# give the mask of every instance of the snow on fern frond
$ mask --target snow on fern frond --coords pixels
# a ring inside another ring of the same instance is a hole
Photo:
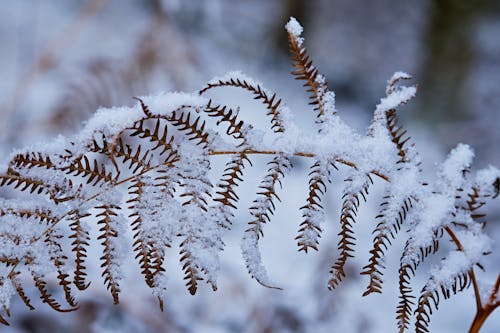
[[[413,77],[409,74],[405,72],[401,71],[396,71],[387,82],[386,91],[386,95],[390,95],[393,91],[395,88],[397,83],[402,80],[411,80]]]
[[[299,46],[303,45],[302,44],[303,39],[301,37],[303,31],[303,27],[300,24],[294,17],[290,17],[289,21],[288,22],[285,26],[286,31],[297,39]]]
[[[248,223],[249,227],[245,232],[241,245],[243,257],[250,275],[256,279],[261,284],[267,287],[272,287],[262,262],[258,241],[264,235],[263,230],[263,225],[270,221],[276,207],[275,200],[281,201],[277,193],[278,189],[282,188],[282,181],[292,166],[288,156],[278,155],[272,161],[268,163],[269,167],[268,172],[260,184],[256,199],[254,200],[250,208],[250,212],[253,220]]]
[[[448,190],[453,192],[461,188],[465,185],[465,174],[471,166],[474,156],[474,152],[470,146],[463,144],[459,144],[451,151],[446,159],[439,168],[438,175],[444,186],[448,188]]]
[[[207,83],[199,92],[200,95],[206,93],[208,90],[219,87],[234,87],[243,89],[249,92],[253,95],[255,100],[260,100],[266,107],[268,112],[265,114],[271,117],[271,129],[277,133],[282,133],[286,131],[288,127],[294,126],[291,121],[292,115],[289,109],[278,95],[264,88],[263,84],[251,78],[239,71],[232,71],[223,76],[214,78]],[[249,126],[245,126],[245,131],[250,131]]]
[[[486,168],[477,171],[475,179],[475,186],[480,189],[481,195],[486,196],[492,196],[494,197],[499,195],[500,189],[500,169],[493,166],[490,166]]]
[[[468,231],[457,231],[456,235],[464,246],[464,249],[452,251],[441,261],[440,265],[431,269],[429,282],[427,284],[427,289],[436,289],[442,286],[450,288],[454,282],[456,277],[467,272],[476,264],[480,262],[484,255],[490,251],[492,241],[488,236]]]
[[[398,107],[406,103],[415,97],[417,90],[416,86],[411,86],[409,87],[404,86],[394,89],[390,89],[386,97],[382,98],[380,102],[376,107],[374,114],[374,123],[385,123],[385,113],[390,110]]]

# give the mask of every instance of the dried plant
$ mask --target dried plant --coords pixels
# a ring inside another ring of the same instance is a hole
[[[369,261],[361,273],[370,279],[364,295],[382,292],[385,255],[395,237],[407,237],[399,268],[400,301],[396,310],[399,332],[405,331],[413,320],[416,332],[428,332],[431,314],[442,299],[473,286],[477,304],[477,314],[470,331],[477,332],[486,318],[499,304],[499,278],[487,300],[482,300],[474,270],[489,251],[489,239],[484,233],[484,217],[478,209],[500,193],[500,169],[490,167],[471,174],[473,152],[467,145],[459,144],[438,169],[436,181],[427,183],[422,179],[419,156],[398,121],[396,108],[412,99],[417,91],[415,86],[399,86],[400,81],[410,79],[408,74],[397,71],[387,84],[386,95],[377,106],[366,135],[361,135],[342,121],[335,109],[335,97],[307,54],[301,34],[302,28],[293,17],[286,25],[294,69],[292,73],[307,89],[316,119],[317,133],[304,133],[294,122],[290,111],[276,94],[268,91],[259,83],[237,72],[212,80],[196,94],[172,93],[140,98],[134,108],[100,109],[73,138],[60,137],[50,143],[14,152],[0,175],[0,187],[18,190],[18,198],[2,198],[0,204],[0,262],[0,300],[3,310],[0,321],[6,325],[11,297],[17,293],[28,308],[33,309],[32,301],[27,295],[25,277],[32,279],[41,299],[56,311],[66,312],[78,308],[73,289],[84,290],[89,286],[87,251],[91,243],[100,242],[102,253],[100,258],[103,281],[117,304],[123,279],[123,262],[127,252],[127,228],[133,230],[133,250],[145,280],[162,307],[166,289],[164,257],[176,238],[180,239],[180,260],[189,292],[194,295],[203,279],[216,291],[220,252],[224,249],[223,234],[234,222],[239,199],[237,188],[244,180],[245,168],[252,167],[252,155],[270,155],[269,167],[250,209],[252,218],[242,238],[241,250],[249,274],[264,286],[275,287],[268,277],[258,248],[265,224],[271,223],[285,175],[293,168],[290,158],[298,156],[312,160],[305,203],[300,209],[303,219],[296,238],[299,251],[317,250],[326,216],[323,201],[333,173],[342,165],[349,170],[343,188],[338,248],[341,254],[331,265],[329,289],[337,288],[346,276],[345,266],[354,255],[356,214],[377,177],[387,183]],[[266,108],[274,138],[270,141],[258,130],[241,120],[236,110],[205,97],[212,89],[234,87],[245,90]],[[446,238],[457,246],[444,257],[440,267],[430,272],[427,282],[417,298],[413,292],[412,279],[421,263],[435,252]],[[224,172],[214,185],[208,175],[212,158],[228,156]],[[52,275],[58,280],[66,305],[55,298],[46,283]],[[97,224],[99,234],[95,240],[91,236],[91,224]]]

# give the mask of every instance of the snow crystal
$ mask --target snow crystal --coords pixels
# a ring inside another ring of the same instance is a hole
[[[288,33],[295,37],[297,41],[299,46],[301,46],[303,39],[300,37],[303,31],[303,27],[300,24],[294,17],[290,17],[290,19],[286,25],[285,26],[286,29]]]
[[[405,86],[400,88],[393,91],[385,97],[381,99],[380,103],[376,107],[374,118],[376,122],[377,119],[385,117],[385,112],[389,110],[394,109],[401,105],[406,103],[410,100],[415,97],[417,90],[416,86],[412,86],[408,87]]]
[[[499,189],[494,187],[499,185],[494,185],[499,181],[500,177],[500,169],[492,166],[488,167],[477,172],[475,182],[475,186],[480,189],[482,195],[489,196],[487,195],[494,196],[498,194]]]
[[[263,264],[262,265],[261,253],[258,246],[258,234],[254,233],[246,232],[241,242],[241,249],[243,258],[246,264],[249,271],[258,282],[269,287],[271,284],[267,275],[267,272]]]
[[[464,171],[468,169],[471,165],[474,157],[474,153],[471,147],[465,144],[458,144],[449,154],[447,158],[442,164],[439,169],[438,174],[448,189],[454,193],[457,189],[462,187],[465,181],[464,176]]]
[[[131,126],[137,120],[143,116],[143,112],[138,105],[132,108],[128,107],[99,108],[93,117],[88,120],[85,126],[78,136],[80,142],[87,142],[93,138],[94,133],[101,132],[107,135],[111,136],[119,134],[124,129]]]
[[[387,82],[388,84],[386,88],[386,94],[389,95],[393,90],[396,84],[401,80],[407,80],[412,79],[412,76],[405,72],[400,71],[396,71],[392,76]]]
[[[174,92],[172,93],[160,93],[156,95],[145,96],[141,97],[141,98],[148,108],[151,113],[155,115],[170,115],[174,111],[182,107],[198,108],[202,108],[208,104],[208,99],[199,95],[198,93],[192,93]],[[140,108],[140,105],[136,106]]]
[[[469,269],[471,264],[464,252],[456,250],[449,253],[447,257],[442,260],[440,267],[435,267],[431,269],[431,278],[427,286],[428,289],[435,289],[442,285],[450,287],[454,280],[457,275],[465,272]]]
[[[10,304],[11,298],[16,294],[16,290],[13,285],[11,280],[7,278],[11,270],[11,267],[0,266],[0,306],[5,309],[10,309]]]
[[[424,197],[421,197],[416,207],[411,212],[411,214],[418,222],[411,231],[411,237],[413,241],[413,245],[417,248],[429,246],[432,242],[434,235],[434,233],[439,227],[448,222],[454,207],[454,198],[446,195],[435,193],[437,194],[429,194]]]
[[[448,287],[450,287],[457,276],[466,272],[475,264],[479,262],[483,255],[483,254],[491,250],[491,239],[484,234],[479,234],[468,231],[457,231],[456,235],[464,247],[462,251],[457,250],[449,253],[442,261],[440,267],[434,267],[431,271],[431,278],[428,287],[434,289],[441,285]]]

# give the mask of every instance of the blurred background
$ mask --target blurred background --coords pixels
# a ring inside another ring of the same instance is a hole
[[[336,94],[339,114],[360,131],[364,131],[392,73],[401,70],[412,74],[419,91],[416,99],[402,109],[401,115],[423,157],[425,171],[431,171],[458,142],[469,143],[476,151],[476,167],[500,164],[500,1],[496,0],[365,0],[255,0],[251,1],[233,0],[187,1],[177,0],[81,0],[76,1],[22,0],[0,3],[0,157],[14,149],[34,142],[77,131],[99,106],[135,105],[133,97],[161,91],[195,91],[212,78],[238,69],[264,83],[267,88],[283,97],[298,119],[307,122],[311,115],[304,89],[289,74],[291,69],[284,25],[292,15],[304,26],[307,49]],[[305,174],[308,166],[304,161],[296,160],[297,170],[290,175],[274,225],[270,225],[264,239],[264,261],[272,278],[285,287],[284,291],[266,290],[248,277],[241,261],[238,241],[249,215],[245,210],[256,192],[250,185],[241,187],[242,201],[241,223],[230,232],[224,257],[219,292],[205,290],[192,298],[185,290],[173,250],[171,294],[163,314],[158,310],[135,265],[130,268],[129,280],[120,306],[114,306],[96,277],[91,292],[82,294],[80,311],[70,314],[55,314],[42,305],[31,313],[19,304],[14,305],[11,332],[329,332],[395,332],[396,282],[391,276],[397,272],[401,243],[389,257],[385,294],[361,298],[365,280],[356,273],[366,264],[380,191],[378,187],[358,219],[369,228],[359,227],[358,258],[353,261],[351,275],[344,287],[334,292],[327,292],[326,285],[328,269],[336,254],[336,229],[340,206],[338,191],[332,190],[328,199],[330,224],[317,254],[297,254],[294,238],[300,219],[299,208],[305,200],[307,185]],[[430,327],[436,332],[460,332],[466,330],[474,314],[472,293],[468,292],[442,304]],[[241,113],[257,124],[263,120],[249,96],[230,91],[217,94],[218,99],[243,107]],[[497,201],[487,209],[489,216],[488,232],[495,241],[500,239],[500,209]],[[500,269],[500,248],[497,243],[483,279],[489,284]],[[486,324],[483,332],[499,332],[500,314],[497,310]],[[247,174],[248,179],[261,179],[265,163]]]

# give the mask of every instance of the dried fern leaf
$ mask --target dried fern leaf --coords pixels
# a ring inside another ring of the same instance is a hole
[[[224,172],[220,180],[216,186],[216,193],[213,200],[217,204],[212,208],[220,211],[220,225],[224,228],[228,229],[231,227],[234,216],[233,210],[237,209],[237,203],[239,199],[238,195],[236,193],[236,188],[243,179],[243,171],[246,164],[252,165],[252,164],[246,153],[243,153],[232,156],[230,160],[226,163]]]
[[[334,162],[328,161],[316,161],[314,165],[311,168],[309,183],[309,192],[306,204],[300,208],[302,210],[302,214],[304,221],[300,224],[299,233],[295,239],[298,241],[299,251],[303,251],[307,253],[308,249],[311,248],[317,251],[321,232],[320,224],[324,218],[324,209],[321,203],[327,189],[326,184],[331,182],[331,167],[336,168]]]
[[[14,186],[15,189],[19,189],[20,191],[24,191],[29,190],[31,194],[35,192],[40,195],[43,192],[47,193],[51,193],[52,188],[50,186],[39,180],[23,176],[20,173],[9,167],[6,174],[0,175],[0,186]]]
[[[292,18],[287,25],[289,46],[289,49],[292,56],[292,65],[295,69],[291,72],[295,77],[298,80],[304,81],[304,86],[310,94],[309,98],[310,100],[309,104],[312,105],[317,113],[317,123],[324,123],[325,116],[329,116],[335,114],[334,101],[334,94],[328,90],[328,85],[323,75],[319,74],[318,70],[313,64],[312,60],[307,53],[306,49],[303,45],[303,39],[300,35],[302,31],[293,31],[289,25],[297,22]]]
[[[51,229],[47,234],[46,232],[44,241],[49,246],[50,250],[51,257],[50,259],[54,266],[57,272],[57,276],[56,277],[59,283],[63,290],[65,297],[67,303],[72,307],[77,307],[71,288],[71,283],[68,279],[69,275],[66,271],[66,263],[67,257],[65,256],[61,245],[59,244],[58,239],[62,238],[63,236],[55,231],[55,229]]]
[[[241,144],[244,144],[245,140],[245,136],[243,130],[245,125],[243,121],[238,119],[238,112],[224,105],[213,105],[210,99],[209,102],[204,110],[209,116],[218,119],[216,125],[218,126],[222,123],[227,123],[228,125],[226,132],[226,134],[233,137],[238,140],[241,140]]]
[[[353,226],[360,203],[360,196],[365,202],[369,187],[373,182],[369,175],[356,175],[351,178],[346,179],[347,182],[360,182],[360,184],[347,185],[348,189],[344,191],[343,197],[344,201],[342,207],[341,216],[340,218],[341,230],[338,235],[341,237],[338,243],[338,248],[340,252],[339,257],[333,265],[330,271],[331,277],[328,283],[328,289],[335,289],[340,283],[346,275],[344,268],[349,258],[354,256],[355,235],[353,230]],[[356,177],[362,178],[362,181],[356,180]]]
[[[43,280],[44,279],[32,270],[32,275],[36,286],[39,291],[41,299],[43,303],[47,303],[51,308],[59,312],[70,312],[74,311],[78,309],[78,307],[74,307],[66,309],[61,306],[54,298],[47,288],[47,283]]]
[[[21,299],[28,309],[33,310],[35,309],[31,302],[30,298],[27,296],[24,290],[19,280],[18,282],[17,276],[21,273],[18,271],[12,271],[10,277],[12,284],[14,287],[17,293]]]
[[[131,136],[136,136],[142,139],[146,138],[155,145],[152,149],[152,151],[156,151],[161,148],[159,155],[162,156],[166,153],[172,154],[176,151],[173,147],[174,136],[169,134],[169,132],[167,124],[162,122],[162,119],[156,119],[154,129],[150,130],[145,124],[145,120],[142,120],[136,123],[131,129],[132,131]],[[141,168],[145,166],[146,165],[141,165]],[[131,157],[129,159],[133,160]]]
[[[470,287],[472,280],[470,276],[470,271],[456,275],[450,286],[441,285],[431,288],[427,284],[423,289],[418,301],[418,307],[415,311],[416,318],[415,327],[416,333],[425,333],[429,332],[430,318],[433,312],[433,309],[438,310],[440,302],[440,295],[445,299],[449,298],[453,295],[463,291]]]
[[[219,232],[219,225],[214,216],[208,211],[208,201],[211,197],[212,185],[206,174],[206,170],[210,170],[210,162],[206,145],[201,145],[204,141],[200,141],[197,145],[186,150],[181,149],[180,159],[186,158],[191,162],[191,167],[184,170],[180,184],[182,192],[179,196],[183,202],[183,220],[180,235],[183,239],[180,245],[181,262],[185,273],[186,286],[191,294],[196,294],[199,281],[205,277],[207,283],[211,285],[213,290],[217,289],[215,273],[218,265],[218,252],[222,247]],[[202,230],[197,224],[201,223],[205,226]]]
[[[86,271],[85,262],[87,255],[87,248],[89,245],[90,239],[88,227],[82,219],[90,216],[92,214],[75,210],[69,214],[69,220],[73,222],[69,224],[72,234],[68,237],[73,240],[71,244],[73,252],[75,256],[75,267],[73,283],[80,290],[86,290],[91,283],[86,281],[87,272]]]
[[[244,89],[252,93],[255,100],[261,100],[268,110],[267,115],[271,117],[271,128],[274,132],[279,133],[285,131],[281,114],[283,105],[281,99],[277,97],[276,93],[270,93],[259,84],[248,78],[239,78],[236,76],[241,76],[235,73],[233,78],[215,80],[209,83],[199,91],[200,95],[211,89],[218,87],[236,87]]]
[[[53,215],[50,208],[44,207],[38,207],[31,209],[32,208],[24,209],[26,208],[12,207],[7,208],[3,207],[5,208],[0,208],[0,216],[3,216],[9,214],[21,217],[22,218],[28,218],[32,217],[37,219],[41,222],[44,222],[48,224],[52,224],[58,222],[59,218]]]
[[[411,137],[407,135],[407,131],[403,129],[399,124],[397,113],[395,109],[392,109],[386,112],[386,125],[389,131],[392,141],[396,146],[399,158],[401,159],[397,163],[405,163],[409,162],[415,158],[409,151],[407,143],[410,141]],[[411,146],[414,147],[413,143]]]
[[[129,216],[134,219],[131,225],[134,232],[134,241],[133,245],[136,256],[140,263],[141,271],[148,286],[154,289],[159,287],[158,282],[158,278],[165,270],[163,266],[166,248],[171,247],[171,241],[174,235],[165,232],[163,224],[166,224],[161,213],[161,208],[169,208],[165,203],[173,200],[172,186],[163,186],[162,182],[156,182],[151,178],[144,176],[139,176],[134,180],[129,188],[129,192],[133,199],[126,201],[131,204],[129,208],[132,212]],[[161,304],[161,298],[157,294]]]
[[[50,156],[45,156],[41,153],[29,152],[18,154],[11,160],[10,164],[18,168],[32,168],[36,167],[48,169],[51,169],[55,167],[50,158]]]
[[[191,140],[197,140],[196,144],[204,146],[208,146],[208,134],[205,130],[205,122],[201,120],[201,125],[200,123],[201,117],[198,116],[191,120],[191,113],[188,111],[174,111],[168,119],[177,129],[181,131]]]
[[[100,259],[102,262],[101,267],[104,269],[102,275],[104,278],[104,282],[108,289],[111,293],[115,304],[119,304],[119,294],[120,290],[119,283],[120,278],[117,274],[118,263],[116,261],[117,259],[115,254],[116,250],[113,239],[118,237],[117,223],[121,221],[115,221],[118,214],[116,211],[121,209],[119,206],[106,204],[95,208],[102,211],[95,217],[100,218],[97,224],[102,226],[99,230],[101,233],[97,239],[102,241],[103,251],[103,255]]]
[[[435,231],[432,243],[428,247],[415,249],[412,244],[411,239],[406,242],[404,250],[400,260],[400,265],[398,277],[399,293],[399,301],[396,312],[397,327],[401,333],[408,329],[412,314],[413,305],[415,305],[414,300],[416,298],[413,294],[413,289],[411,286],[411,279],[415,276],[418,267],[427,257],[436,253],[439,249],[439,242],[444,234],[443,229],[441,228]]]
[[[373,240],[373,246],[370,252],[369,264],[363,267],[362,275],[368,275],[370,279],[369,283],[363,295],[366,296],[374,292],[378,293],[382,293],[383,275],[383,271],[385,268],[384,261],[385,253],[395,238],[406,218],[408,213],[412,206],[412,201],[411,197],[404,199],[402,205],[395,216],[394,220],[390,223],[388,223],[386,215],[387,206],[389,205],[390,196],[386,196],[381,204],[381,211],[376,218],[381,219],[374,231],[375,236]]]
[[[112,183],[115,179],[111,172],[107,172],[106,167],[104,164],[99,165],[96,159],[92,159],[92,161],[85,155],[76,159],[74,163],[65,168],[66,173],[76,176],[81,176],[87,179],[87,184],[91,184],[95,187],[99,182]]]
[[[260,185],[257,197],[250,208],[250,213],[254,219],[248,223],[249,227],[245,232],[241,245],[243,257],[249,274],[254,278],[262,285],[270,288],[274,288],[269,281],[265,268],[262,263],[261,258],[261,254],[258,245],[259,238],[263,236],[263,225],[270,221],[275,209],[275,200],[281,201],[277,193],[278,187],[282,187],[282,180],[287,172],[292,168],[289,158],[283,155],[277,155],[269,164],[269,168],[266,175]]]

